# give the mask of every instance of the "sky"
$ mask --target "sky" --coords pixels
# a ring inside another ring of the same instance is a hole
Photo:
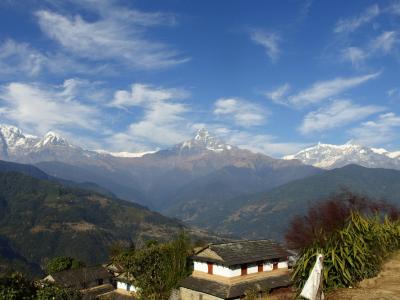
[[[101,0],[2,0],[0,4],[0,122],[20,127],[25,133],[42,135],[51,130],[68,138],[70,142],[89,149],[138,152],[167,148],[192,137],[197,129],[205,127],[211,132],[231,144],[277,157],[292,153],[319,142],[337,144],[351,142],[373,147],[383,147],[391,151],[400,149],[400,1],[313,1],[309,0],[231,1],[137,0],[133,1]]]

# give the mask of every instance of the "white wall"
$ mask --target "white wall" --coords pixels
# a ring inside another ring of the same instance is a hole
[[[241,266],[234,266],[237,268],[229,268],[222,265],[217,264],[213,263],[213,274],[225,277],[235,277],[241,275]],[[194,261],[194,270],[201,272],[208,273],[208,267],[207,263],[196,261]],[[247,274],[258,273],[258,264],[249,264],[247,268]],[[263,271],[273,271],[273,264],[270,262],[264,262],[263,267]],[[278,268],[280,269],[284,268],[288,268],[288,261],[278,262]]]
[[[288,268],[288,261],[282,261],[284,262],[279,262],[278,265],[279,270],[281,268]]]
[[[128,285],[124,282],[117,281],[117,289],[121,289],[125,291],[134,292],[138,291],[137,290],[134,285],[130,285],[129,291],[127,288]]]
[[[269,262],[265,262],[263,266],[263,270],[266,271],[272,271],[273,269],[273,264]]]
[[[208,267],[207,263],[196,261],[194,261],[194,270],[197,271],[203,272],[207,273],[208,271]]]
[[[249,264],[247,268],[247,274],[258,273],[258,265],[256,264]]]

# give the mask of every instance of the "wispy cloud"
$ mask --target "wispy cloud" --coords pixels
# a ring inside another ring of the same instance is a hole
[[[228,128],[224,128],[224,131],[220,130],[222,137],[228,142],[232,144],[251,151],[265,154],[270,155],[276,157],[281,157],[288,154],[295,153],[304,148],[310,145],[306,143],[290,142],[282,142],[276,137],[271,135],[265,134],[256,134],[252,132],[244,130],[233,130]]]
[[[375,120],[362,123],[360,127],[350,130],[349,132],[353,139],[359,143],[364,145],[375,146],[379,146],[386,143],[399,139],[400,120],[400,116],[397,116],[395,113],[391,112],[390,113],[382,114]]]
[[[378,5],[376,4],[367,8],[361,13],[357,16],[350,18],[344,19],[340,19],[337,23],[334,29],[335,34],[336,33],[350,33],[355,31],[362,26],[369,23],[370,22],[375,19],[379,15],[381,11]]]
[[[285,84],[272,91],[265,93],[266,97],[270,99],[274,102],[278,103],[282,103],[290,90],[290,85],[287,83],[285,83]]]
[[[143,84],[139,83],[134,83],[136,84],[132,84],[130,91],[124,90],[117,91],[114,96],[114,98],[110,104],[110,106],[121,107],[119,108],[126,107],[124,108],[135,106],[146,106],[150,105],[164,101],[171,100],[180,100],[189,97],[189,93],[185,89],[170,88],[170,89]]]
[[[153,149],[156,147],[169,146],[172,144],[180,142],[188,137],[188,131],[190,123],[185,115],[190,111],[186,104],[179,101],[188,97],[189,93],[181,89],[168,89],[141,84],[133,84],[131,90],[120,90],[115,93],[111,106],[125,109],[131,107],[138,107],[143,110],[143,116],[137,121],[130,124],[125,131],[114,135],[110,139],[115,149],[127,149],[144,150]]]
[[[302,107],[307,105],[312,104],[318,103],[327,99],[331,97],[336,96],[345,91],[349,89],[353,88],[366,82],[373,79],[377,78],[380,74],[380,72],[360,76],[344,78],[340,77],[331,80],[323,81],[319,81],[315,83],[310,87],[306,89],[288,97],[284,103],[298,107]]]
[[[227,117],[233,120],[237,125],[247,127],[260,125],[264,123],[269,113],[267,110],[260,106],[255,104],[248,101],[235,98],[221,98],[216,101],[214,105],[214,114],[218,116]]]
[[[277,33],[273,32],[269,32],[261,30],[254,30],[253,32],[252,30],[250,37],[252,41],[259,45],[263,46],[265,50],[267,55],[268,55],[272,62],[276,62],[278,59],[280,55],[281,50],[280,52],[279,44],[281,40],[280,36]]]
[[[371,115],[386,110],[382,107],[373,105],[362,106],[355,104],[348,100],[338,100],[325,107],[323,107],[315,111],[309,112],[305,117],[299,130],[302,134],[308,134],[316,132],[324,132],[335,128],[342,127],[365,118]]]
[[[40,27],[47,36],[56,41],[62,46],[62,49],[79,57],[94,61],[107,61],[125,64],[131,67],[142,69],[155,69],[168,67],[187,62],[189,58],[183,57],[174,49],[168,45],[145,37],[148,27],[159,25],[170,25],[174,23],[170,18],[160,13],[144,13],[136,10],[122,9],[111,7],[106,14],[103,9],[97,20],[93,21],[85,20],[82,16],[78,15],[70,17],[48,10],[41,10],[36,12],[36,16],[38,20]],[[92,10],[96,11],[97,4],[91,3]],[[98,5],[97,10],[104,6]]]
[[[17,124],[22,128],[35,133],[41,134],[51,129],[56,130],[83,129],[95,131],[103,126],[98,122],[100,113],[96,107],[86,104],[78,100],[70,92],[68,98],[65,94],[65,87],[61,87],[13,82],[0,87],[0,115],[5,119]]]
[[[389,53],[393,48],[398,41],[397,37],[397,33],[394,31],[385,31],[375,39],[372,41],[371,48],[374,51],[381,51],[385,54]]]
[[[353,67],[360,67],[367,58],[368,57],[368,53],[367,53],[362,49],[358,47],[350,47],[343,49],[341,55],[343,60],[346,61],[350,61]]]

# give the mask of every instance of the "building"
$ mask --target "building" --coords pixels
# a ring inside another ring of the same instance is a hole
[[[66,270],[48,275],[43,280],[51,282],[63,287],[73,288],[80,291],[83,295],[83,299],[94,299],[98,296],[105,293],[112,291],[114,288],[112,284],[112,277],[110,273],[104,267],[100,266],[94,266],[90,267],[82,267],[82,268]]]
[[[180,284],[180,294],[182,300],[207,300],[240,299],[250,290],[260,294],[279,287],[286,287],[290,285],[290,275],[288,267],[288,257],[289,253],[278,244],[268,240],[256,240],[254,241],[244,241],[216,244],[211,244],[195,253],[192,257],[194,269],[192,275],[184,279]]]

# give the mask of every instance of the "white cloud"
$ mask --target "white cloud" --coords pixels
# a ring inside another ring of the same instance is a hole
[[[275,90],[268,92],[265,94],[267,97],[268,98],[275,102],[280,103],[284,100],[284,98],[288,93],[290,89],[290,85],[287,83],[285,83],[285,84],[279,87]]]
[[[81,128],[94,131],[102,128],[98,121],[100,114],[96,107],[85,104],[75,99],[75,97],[66,97],[64,88],[14,82],[0,87],[0,104],[2,117],[15,123],[22,128],[35,133],[43,133],[49,130],[60,130],[77,129]]]
[[[44,53],[32,47],[26,43],[20,43],[11,39],[9,39],[0,44],[0,76],[6,77],[9,80],[13,78],[21,79],[21,77],[36,77],[44,73],[61,74],[95,74],[104,73],[106,68],[101,65],[91,64],[90,66],[85,62],[80,61],[62,53],[54,53],[48,52]],[[110,74],[110,68],[107,68],[107,74]]]
[[[188,58],[181,57],[179,53],[167,45],[160,42],[150,40],[145,38],[146,29],[150,26],[161,25],[171,25],[171,21],[161,13],[144,13],[127,9],[122,9],[114,7],[107,8],[108,13],[103,12],[98,20],[94,21],[87,21],[78,15],[74,17],[67,17],[58,13],[46,10],[41,10],[36,13],[40,27],[45,34],[56,41],[67,51],[79,57],[95,61],[111,61],[126,64],[132,67],[143,69],[154,69],[167,67],[187,62]],[[93,11],[97,5],[91,2]],[[98,9],[104,7],[100,5]]]
[[[277,138],[271,135],[265,134],[258,134],[248,131],[244,131],[232,130],[225,128],[225,133],[222,135],[227,142],[245,149],[255,152],[261,153],[275,157],[281,157],[288,154],[295,153],[310,145],[305,143],[287,142],[283,142],[277,141]]]
[[[355,31],[360,27],[370,22],[376,18],[380,13],[381,12],[379,6],[376,4],[371,6],[366,9],[360,14],[357,16],[350,18],[344,19],[340,19],[337,23],[334,29],[335,34],[336,33],[350,33]]]
[[[304,106],[310,104],[317,103],[329,98],[330,97],[335,96],[351,88],[355,87],[368,81],[376,78],[380,75],[379,71],[378,73],[373,73],[361,76],[346,78],[336,78],[332,80],[322,81],[316,82],[309,88],[289,97],[288,99],[290,103],[296,106]]]
[[[329,105],[308,113],[305,117],[302,124],[299,128],[299,131],[303,134],[309,134],[315,132],[323,132],[332,129],[345,126],[349,124],[363,119],[373,114],[383,111],[383,107],[373,105],[363,106],[357,105],[348,100],[338,100]]]
[[[247,127],[260,125],[264,123],[269,112],[260,106],[247,101],[234,98],[221,98],[216,101],[214,105],[214,114],[218,116],[223,116],[227,117],[232,118],[237,125]]]
[[[45,56],[31,48],[28,44],[24,43],[17,43],[12,40],[6,40],[0,47],[0,74],[5,75],[15,74],[16,72],[28,75],[29,76],[34,76],[40,73],[47,59]]]
[[[137,83],[132,85],[130,91],[122,90],[116,92],[113,100],[110,105],[113,106],[122,108],[123,107],[127,107],[145,105],[150,105],[153,103],[169,100],[180,100],[189,97],[189,93],[182,89],[167,89],[144,84]]]
[[[143,110],[143,117],[139,120],[130,124],[125,132],[119,133],[111,137],[110,141],[116,149],[130,150],[134,148],[137,150],[147,150],[170,145],[180,142],[189,136],[188,132],[190,127],[191,122],[186,118],[186,114],[190,111],[187,105],[179,101],[189,96],[185,90],[177,89],[168,89],[141,84],[133,84],[130,91],[122,90],[116,92],[110,106],[121,108],[138,107]]]
[[[279,57],[280,53],[279,45],[280,39],[279,35],[277,33],[258,30],[254,30],[251,34],[251,40],[260,45],[263,46],[265,50],[267,55],[268,55],[272,62],[276,62]]]
[[[399,89],[397,88],[393,88],[387,91],[387,95],[390,97],[394,97],[400,95]]]
[[[375,39],[372,42],[372,43],[371,47],[373,51],[381,51],[385,54],[389,53],[393,48],[397,42],[397,33],[394,31],[385,31]]]
[[[342,59],[346,61],[350,61],[354,67],[359,67],[365,60],[368,56],[368,55],[365,51],[358,47],[350,47],[343,49],[341,55],[342,53]]]
[[[384,143],[390,142],[399,139],[400,117],[395,114],[391,112],[390,113],[382,114],[374,121],[369,121],[362,123],[360,127],[348,131],[355,141],[361,144],[371,146],[380,146]]]

